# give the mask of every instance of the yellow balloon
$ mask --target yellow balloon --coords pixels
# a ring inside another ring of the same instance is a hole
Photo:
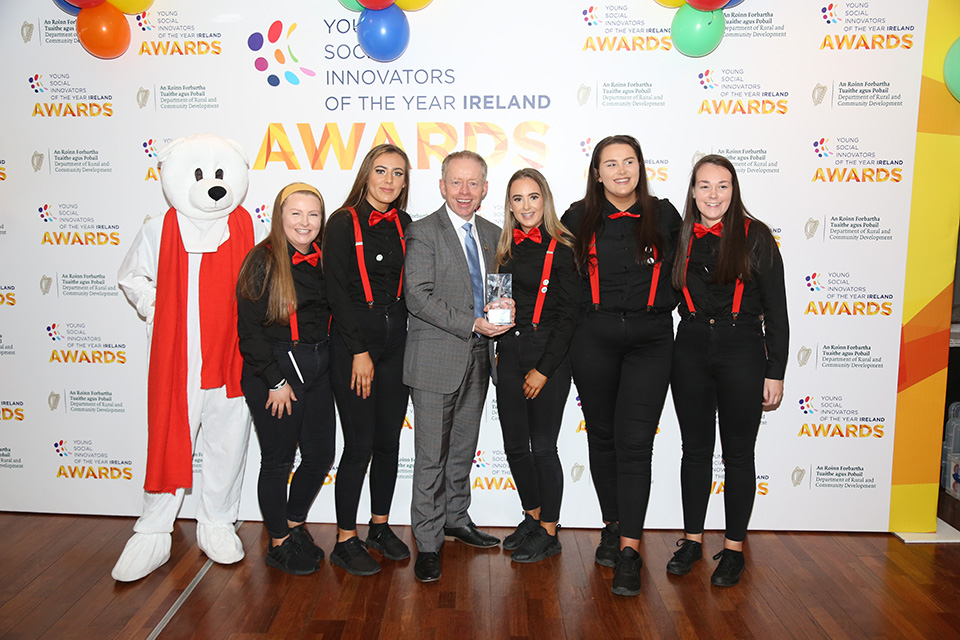
[[[432,0],[396,0],[395,5],[405,11],[415,11],[423,8],[430,4]]]
[[[125,14],[134,15],[146,11],[153,4],[154,0],[108,0],[110,4],[111,4]]]
[[[654,0],[662,6],[670,8],[678,8],[683,5],[686,4],[686,0]]]

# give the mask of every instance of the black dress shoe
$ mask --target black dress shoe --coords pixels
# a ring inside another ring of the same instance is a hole
[[[737,585],[745,568],[745,560],[743,552],[725,549],[713,556],[714,560],[719,559],[718,565],[711,577],[711,584],[715,586],[724,587],[728,587]]]
[[[436,581],[440,579],[441,575],[440,556],[439,552],[418,552],[414,568],[415,576],[418,581],[426,583]]]
[[[681,548],[674,553],[673,557],[667,564],[666,568],[669,573],[680,576],[687,575],[691,570],[694,563],[702,558],[702,543],[687,539],[679,539],[676,544]]]
[[[458,540],[470,546],[482,548],[490,548],[498,546],[500,542],[499,538],[486,533],[479,530],[475,524],[471,523],[467,525],[459,527],[445,527],[444,534],[446,540]]]

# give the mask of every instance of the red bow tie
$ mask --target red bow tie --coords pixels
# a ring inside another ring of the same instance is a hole
[[[608,215],[609,219],[615,219],[623,217],[628,217],[637,218],[641,217],[641,214],[637,214],[624,211],[621,211],[616,213]]]
[[[513,228],[513,238],[515,244],[519,244],[525,240],[529,239],[537,243],[541,243],[542,237],[539,227],[533,229],[528,233],[523,232],[520,228]]]
[[[369,224],[371,226],[376,226],[381,220],[386,220],[391,222],[397,218],[397,210],[394,208],[382,214],[380,211],[374,210],[370,213]]]
[[[708,227],[700,223],[694,223],[693,227],[693,231],[697,239],[703,238],[706,234],[712,234],[718,237],[722,237],[722,233],[723,225],[721,221],[712,226]]]
[[[292,257],[292,264],[297,265],[303,262],[307,262],[312,266],[316,267],[320,257],[320,250],[315,241],[313,244],[314,252],[310,254],[303,254],[298,251],[295,251]]]

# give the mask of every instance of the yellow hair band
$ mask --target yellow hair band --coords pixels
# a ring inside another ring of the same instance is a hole
[[[316,188],[308,184],[300,182],[296,182],[289,185],[284,188],[281,193],[280,203],[283,204],[288,197],[294,193],[304,191],[315,194],[319,198],[322,207],[324,202],[321,194]]]

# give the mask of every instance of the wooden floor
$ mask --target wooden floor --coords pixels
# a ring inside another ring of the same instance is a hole
[[[423,586],[414,579],[412,561],[384,562],[381,574],[365,578],[352,577],[325,560],[320,573],[296,578],[264,566],[265,536],[261,523],[245,523],[238,530],[248,555],[242,563],[226,567],[209,563],[195,545],[195,524],[179,520],[173,537],[172,560],[148,577],[134,584],[116,584],[108,574],[131,531],[132,519],[0,513],[0,638],[89,639],[269,639],[458,638],[613,638],[960,638],[960,545],[907,545],[889,534],[750,533],[746,549],[748,567],[739,587],[716,589],[708,584],[714,561],[700,562],[691,574],[680,579],[665,572],[678,531],[648,531],[643,538],[643,592],[635,599],[610,594],[612,570],[593,564],[598,531],[563,529],[563,554],[534,565],[517,565],[500,549],[480,550],[449,542],[442,551],[442,580]],[[328,554],[334,539],[334,525],[308,525]],[[720,533],[707,533],[705,545],[710,553],[720,549]],[[396,528],[405,541],[412,543],[409,527]],[[946,510],[956,526],[960,509]],[[509,530],[489,529],[502,537]]]

